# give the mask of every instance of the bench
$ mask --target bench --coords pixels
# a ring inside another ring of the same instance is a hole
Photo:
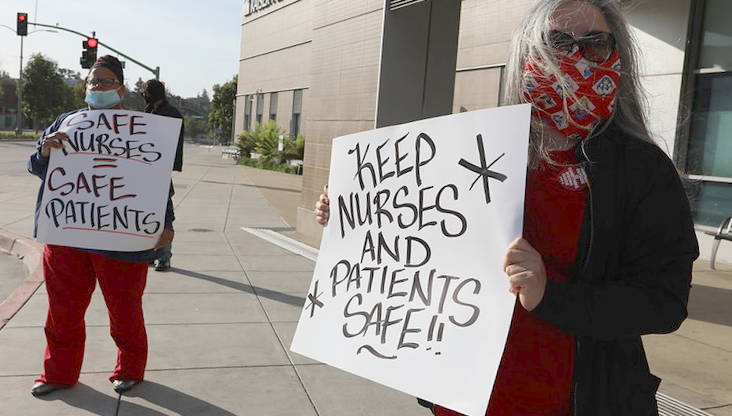
[[[716,232],[704,232],[704,234],[709,235],[714,237],[714,240],[710,260],[710,266],[712,270],[716,270],[715,265],[716,257],[719,246],[722,240],[732,241],[732,217],[727,217],[721,224]]]
[[[226,159],[227,158],[239,158],[240,156],[240,149],[236,147],[230,146],[231,147],[226,147],[222,149],[222,158]]]

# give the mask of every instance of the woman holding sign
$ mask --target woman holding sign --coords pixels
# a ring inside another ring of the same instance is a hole
[[[118,394],[130,389],[143,380],[147,357],[147,339],[143,317],[142,298],[147,276],[147,263],[155,258],[155,251],[120,252],[85,249],[47,244],[44,248],[43,263],[45,282],[49,299],[49,308],[45,329],[47,344],[44,362],[44,371],[30,392],[35,396],[42,396],[60,388],[70,387],[78,381],[84,354],[85,332],[84,315],[98,281],[109,312],[111,334],[118,348],[117,364],[110,380]],[[86,101],[90,107],[63,114],[44,132],[28,162],[28,171],[42,179],[37,201],[35,215],[37,229],[51,149],[62,149],[69,138],[67,134],[58,131],[64,120],[73,114],[94,109],[121,109],[120,103],[125,91],[122,66],[116,58],[108,55],[99,58],[92,67],[87,79]],[[170,244],[173,238],[173,206],[169,195],[164,228],[155,248]]]
[[[685,319],[693,262],[699,254],[686,195],[673,163],[649,136],[642,110],[636,56],[630,33],[616,0],[542,0],[531,10],[514,38],[506,85],[507,103],[531,103],[534,109],[527,183],[523,235],[508,247],[504,265],[510,291],[518,296],[512,322],[486,415],[658,415],[655,393],[661,380],[650,373],[640,336],[674,332]],[[322,225],[329,220],[327,188],[316,205],[315,216]],[[433,405],[435,415],[453,416],[459,413]]]

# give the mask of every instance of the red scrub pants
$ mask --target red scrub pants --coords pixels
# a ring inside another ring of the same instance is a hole
[[[82,366],[86,334],[84,316],[98,280],[108,310],[111,335],[118,349],[117,363],[110,380],[125,379],[142,380],[147,360],[147,339],[142,308],[142,296],[145,287],[148,267],[146,263],[137,263],[114,259],[98,254],[62,246],[46,245],[44,249],[43,264],[49,307],[45,328],[47,343],[44,361],[44,372],[37,381],[65,385],[75,384],[78,380]]]

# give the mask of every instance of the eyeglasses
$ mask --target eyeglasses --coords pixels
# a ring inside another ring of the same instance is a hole
[[[100,85],[107,88],[111,87],[119,83],[119,81],[115,79],[107,79],[93,78],[89,80],[88,79],[87,84],[88,86],[93,87]]]
[[[595,63],[602,63],[608,60],[614,52],[616,47],[614,37],[611,33],[599,31],[593,31],[577,39],[572,35],[562,31],[556,30],[550,30],[544,42],[549,46],[563,53],[572,53],[576,45],[578,47],[583,57],[588,60]]]

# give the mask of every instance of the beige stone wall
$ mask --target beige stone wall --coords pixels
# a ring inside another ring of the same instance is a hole
[[[455,80],[455,88],[453,106],[453,113],[476,110],[495,107],[499,105],[499,98],[501,74],[501,68],[488,68],[479,70],[463,71],[456,73]]]
[[[275,50],[282,49],[311,40],[313,25],[312,0],[301,0],[293,1],[282,2],[288,7],[279,7],[262,14],[256,13],[247,18],[243,24],[240,59],[267,53]]]
[[[314,220],[311,212],[314,203],[328,179],[332,138],[355,132],[372,129],[374,125],[382,21],[383,17],[383,0],[350,1],[336,0],[315,0],[313,40],[312,45],[311,87],[304,108],[306,146],[302,196],[298,217],[298,230],[311,236],[311,242],[319,242],[320,227],[312,227]]]
[[[460,31],[459,37],[457,67],[462,68],[505,63],[512,34],[531,7],[535,4],[536,0],[462,0]]]
[[[265,94],[263,113],[263,122],[269,119],[269,101],[271,92],[279,92],[278,113],[278,124],[285,132],[289,132],[289,124],[292,108],[292,89],[309,89],[311,68],[311,44],[313,29],[313,0],[286,0],[271,7],[242,19],[242,28],[239,75],[235,124],[237,133],[243,129],[244,121],[244,95],[260,92]],[[256,119],[256,98],[252,103],[251,118],[253,127]]]
[[[508,55],[512,34],[530,8],[535,4],[536,0],[463,0],[462,4],[457,63],[458,70],[455,79],[455,89],[453,105],[453,112],[469,111],[498,106],[500,101],[502,77],[502,70],[498,65],[505,65]],[[466,70],[468,68],[480,68]],[[494,66],[489,68],[484,66]]]

